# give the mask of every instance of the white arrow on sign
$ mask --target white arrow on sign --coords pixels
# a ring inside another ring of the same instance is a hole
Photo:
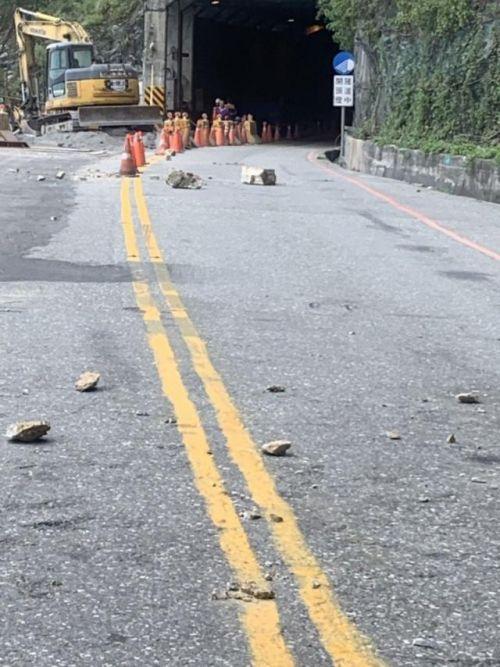
[[[347,59],[339,64],[336,68],[339,73],[342,74],[349,74],[354,70],[355,66],[355,62],[351,59]]]

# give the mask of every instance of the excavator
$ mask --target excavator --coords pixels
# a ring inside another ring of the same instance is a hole
[[[163,110],[156,106],[140,105],[139,75],[129,64],[104,64],[97,62],[94,48],[90,36],[80,24],[42,13],[16,8],[14,15],[15,29],[19,53],[23,116],[30,127],[38,133],[43,132],[47,125],[68,124],[73,130],[102,129],[109,127],[128,127],[146,129],[161,123]],[[37,65],[35,57],[35,44],[39,40],[50,42],[46,50],[44,86],[40,91]]]

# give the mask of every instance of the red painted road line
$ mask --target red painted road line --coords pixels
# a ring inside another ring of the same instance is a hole
[[[424,224],[428,227],[445,235],[459,243],[465,246],[483,254],[496,261],[500,261],[500,253],[478,243],[442,225],[435,220],[416,210],[399,202],[394,198],[383,193],[369,186],[356,178],[342,174],[328,166],[317,163],[317,157],[318,153],[312,151],[308,156],[308,160],[332,176],[348,182],[359,188],[364,190],[376,198],[385,202],[394,208],[406,214]]]

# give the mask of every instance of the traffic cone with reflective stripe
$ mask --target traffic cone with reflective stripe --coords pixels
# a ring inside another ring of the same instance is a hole
[[[180,153],[184,152],[184,146],[182,136],[182,132],[178,129],[172,133],[170,140],[170,148],[176,153]]]
[[[162,128],[159,133],[158,142],[158,146],[155,154],[161,156],[165,155],[165,153],[169,148],[169,136],[166,129]]]
[[[216,124],[214,132],[215,144],[217,147],[221,147],[225,145],[225,133],[223,124]]]
[[[127,134],[125,139],[124,150],[121,158],[120,173],[121,176],[126,176],[133,177],[137,175],[137,169],[136,164],[133,157],[131,148],[132,138],[132,134]]]
[[[146,165],[145,152],[144,144],[142,134],[142,132],[136,131],[133,137],[133,152],[135,163],[138,168],[142,167]]]
[[[196,147],[198,148],[202,148],[203,146],[203,132],[202,128],[200,124],[197,124],[195,130],[193,142]]]

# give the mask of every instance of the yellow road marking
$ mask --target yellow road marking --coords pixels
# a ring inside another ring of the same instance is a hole
[[[261,588],[268,588],[263,572],[252,549],[235,508],[224,486],[223,480],[211,454],[208,440],[197,410],[190,398],[181,376],[176,359],[158,309],[147,284],[137,280],[133,284],[137,305],[142,313],[147,332],[148,342],[153,354],[164,395],[172,404],[193,473],[196,486],[205,501],[208,514],[218,531],[220,545],[239,582],[253,581]],[[279,614],[275,600],[256,600],[242,605],[242,624],[247,635],[255,667],[293,667],[294,660],[282,636]],[[140,255],[136,240],[130,203],[129,181],[123,178],[121,193],[123,230],[128,254],[139,261]]]
[[[140,262],[140,254],[133,225],[132,212],[130,200],[129,185],[129,181],[122,179],[121,196],[121,219],[124,236],[128,262]]]
[[[153,231],[141,179],[134,181],[134,190],[142,229],[149,255],[154,264],[161,290],[190,353],[193,365],[216,412],[218,423],[226,439],[231,457],[243,475],[253,499],[266,515],[277,547],[288,567],[295,576],[302,599],[319,634],[323,645],[337,667],[380,667],[384,664],[376,655],[369,642],[343,612],[331,588],[328,578],[305,541],[291,506],[280,496],[273,478],[267,470],[257,446],[247,429],[220,376],[210,360],[206,345],[199,335],[171,279]],[[280,523],[272,522],[271,514],[279,515],[285,520]]]

